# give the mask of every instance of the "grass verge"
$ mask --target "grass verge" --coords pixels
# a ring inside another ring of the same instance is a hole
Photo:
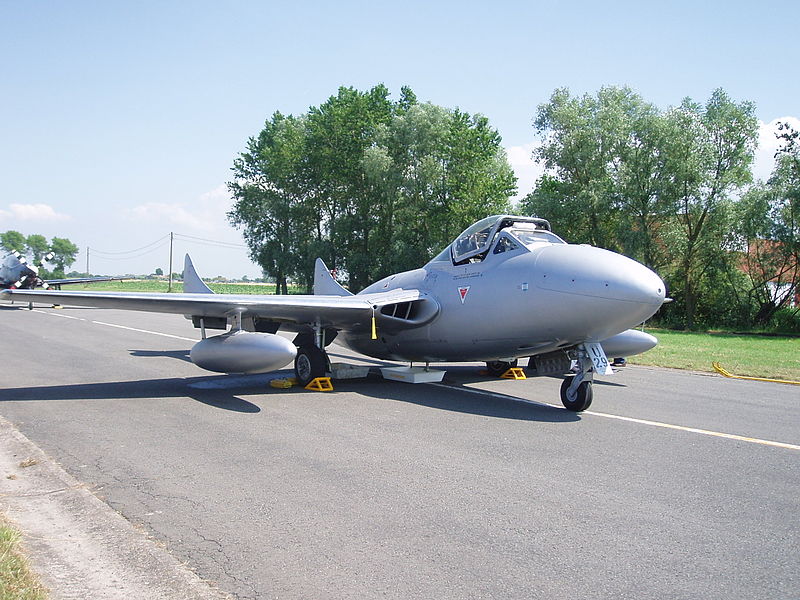
[[[35,574],[31,571],[26,558],[20,549],[20,535],[0,514],[0,600],[44,600],[48,597],[46,590],[39,582]]]
[[[631,357],[630,362],[636,364],[713,372],[712,361],[720,362],[724,368],[733,374],[746,376],[800,381],[800,338],[778,337],[720,333],[705,333],[662,330],[647,330],[659,339],[659,346],[639,356]]]

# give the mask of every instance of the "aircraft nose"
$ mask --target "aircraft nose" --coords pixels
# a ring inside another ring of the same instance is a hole
[[[543,248],[536,258],[536,281],[539,288],[593,300],[590,310],[599,318],[612,318],[619,321],[623,314],[630,323],[622,329],[633,326],[651,317],[664,302],[666,289],[664,282],[657,274],[640,263],[622,255],[596,247],[579,245],[554,245]]]

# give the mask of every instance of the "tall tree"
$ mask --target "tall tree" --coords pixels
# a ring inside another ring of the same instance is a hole
[[[417,102],[412,90],[404,86],[399,102],[390,101],[386,87],[379,85],[364,93],[347,87],[298,119],[275,114],[258,137],[249,140],[247,150],[234,161],[234,181],[228,184],[236,201],[228,217],[235,226],[243,227],[252,255],[268,273],[278,278],[290,276],[309,286],[313,278],[313,257],[322,255],[327,264],[347,276],[354,291],[392,271],[419,266],[468,223],[492,213],[509,211],[508,197],[515,191],[515,178],[500,145],[500,137],[484,117]],[[278,135],[279,127],[290,128],[292,136]]]
[[[717,89],[704,107],[686,98],[679,108],[668,112],[666,116],[672,126],[666,150],[670,180],[663,194],[677,207],[676,228],[670,242],[676,257],[672,278],[674,294],[682,300],[685,312],[685,323],[688,328],[694,328],[697,306],[705,277],[719,262],[730,258],[729,249],[723,245],[730,228],[729,222],[731,194],[738,191],[752,180],[751,167],[756,143],[758,126],[753,104],[749,102],[735,103],[723,90]]]
[[[12,229],[0,234],[0,244],[5,250],[10,252],[15,250],[21,253],[25,253],[26,243],[26,237],[19,232]]]
[[[50,249],[50,245],[45,236],[37,234],[31,234],[26,239],[26,245],[28,250],[31,254],[31,257],[35,263],[38,263]]]
[[[76,245],[66,238],[53,237],[51,241],[50,249],[54,254],[52,261],[54,268],[53,273],[63,277],[67,267],[71,266],[76,260],[79,249]]]
[[[232,224],[242,228],[252,259],[262,266],[262,270],[276,280],[276,293],[287,293],[287,278],[296,273],[295,266],[299,259],[298,247],[307,236],[305,220],[298,220],[306,194],[301,164],[305,142],[305,124],[303,119],[299,119],[276,112],[258,136],[248,140],[247,150],[235,160],[233,170],[237,179],[227,185],[236,200],[228,215]]]

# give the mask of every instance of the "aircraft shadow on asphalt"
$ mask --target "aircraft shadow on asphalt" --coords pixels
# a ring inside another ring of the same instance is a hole
[[[269,380],[292,376],[292,371],[285,370],[263,375],[214,375],[189,378],[169,378],[129,381],[19,387],[0,390],[0,402],[19,401],[146,400],[153,399],[188,398],[214,408],[241,413],[257,413],[262,410],[258,405],[241,396],[250,396],[261,402],[268,401],[270,396],[293,394],[335,394],[336,392],[310,392],[298,387],[284,390],[269,387]],[[448,377],[444,386],[417,385],[383,380],[376,371],[364,379],[334,381],[334,389],[384,401],[396,401],[451,412],[506,419],[545,422],[574,422],[580,420],[580,416],[564,409],[522,401],[509,394],[477,394],[464,386],[467,382],[461,373],[476,372],[474,381],[485,381],[486,377],[477,375],[476,367],[456,367],[456,377]]]
[[[0,390],[0,403],[11,401],[109,400],[177,398],[187,397],[215,408],[242,413],[258,413],[261,409],[255,404],[239,397],[235,393],[241,393],[241,389],[191,387],[191,384],[206,382],[210,377],[201,377],[192,378],[171,378],[116,382],[110,382],[10,388]],[[263,385],[253,392],[264,393]]]

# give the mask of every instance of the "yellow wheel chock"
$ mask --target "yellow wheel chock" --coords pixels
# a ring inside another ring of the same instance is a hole
[[[521,380],[525,380],[526,376],[522,368],[510,368],[505,372],[500,377],[504,379]]]
[[[735,379],[756,381],[780,383],[795,385],[800,385],[800,381],[785,380],[761,378],[745,376],[737,376],[730,373],[722,367],[719,362],[712,362],[713,368],[720,374],[726,377]]]
[[[309,382],[305,387],[305,389],[313,391],[333,391],[333,388],[330,377],[318,377]]]
[[[287,389],[291,387],[297,383],[297,380],[294,378],[281,378],[277,379],[274,379],[269,382],[271,387],[281,389]]]

